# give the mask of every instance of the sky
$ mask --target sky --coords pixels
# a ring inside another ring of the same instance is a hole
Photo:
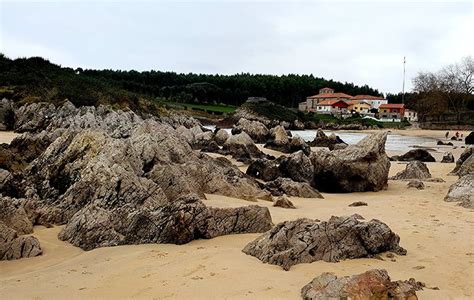
[[[435,71],[468,55],[474,55],[474,1],[419,2],[407,1],[230,1],[60,1],[0,1],[0,52],[11,58],[41,56],[63,66],[102,69],[149,70],[221,74],[249,73],[272,74],[307,74],[361,85],[366,84],[385,93],[401,93],[403,80],[403,57],[406,56],[406,91],[411,89],[411,79],[420,71]]]

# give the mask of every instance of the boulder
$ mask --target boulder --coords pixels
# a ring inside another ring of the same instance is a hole
[[[453,146],[453,144],[454,143],[450,142],[437,141],[437,145],[440,145]]]
[[[85,250],[89,250],[100,247],[128,244],[157,243],[163,243],[184,244],[196,239],[207,239],[223,235],[237,233],[252,233],[265,232],[273,226],[268,208],[256,206],[251,206],[235,208],[214,208],[206,207],[196,196],[188,196],[164,204],[151,209],[142,208],[138,209],[128,206],[119,207],[109,210],[97,205],[87,206],[74,215],[72,219],[60,233],[59,238],[67,241]]]
[[[413,149],[415,150],[411,150],[404,154],[400,156],[393,156],[392,159],[396,161],[415,161],[430,162],[434,162],[436,161],[434,157],[426,150],[424,149]]]
[[[323,196],[315,189],[305,182],[296,182],[288,178],[279,177],[276,180],[265,183],[265,188],[270,191],[273,196],[279,196],[285,194],[289,196],[299,197],[304,198],[323,198]]]
[[[265,181],[271,181],[279,178],[282,174],[279,168],[278,161],[274,160],[260,159],[256,159],[251,162],[246,171],[246,174],[251,176],[255,178],[261,179]]]
[[[329,136],[328,136],[320,129],[318,129],[315,136],[314,140],[309,143],[310,146],[315,147],[328,147],[332,145],[340,143],[345,143],[340,138],[333,133]]]
[[[224,144],[221,153],[225,155],[230,155],[237,160],[246,163],[250,163],[252,158],[261,158],[266,157],[256,146],[252,139],[247,133],[241,131],[241,133],[230,136]]]
[[[301,150],[305,155],[309,155],[311,150],[310,149],[309,145],[299,136],[296,136],[291,138],[291,142],[289,144],[289,153],[293,153]]]
[[[33,232],[33,224],[29,219],[24,209],[19,202],[15,203],[13,199],[9,197],[5,197],[0,195],[0,223],[2,223],[15,231],[20,235],[29,234]]]
[[[454,163],[455,161],[453,154],[450,152],[446,152],[443,156],[441,162],[442,163]]]
[[[292,202],[284,195],[276,197],[273,200],[273,206],[275,207],[279,207],[289,209],[296,209],[296,208]]]
[[[289,144],[290,140],[286,131],[281,125],[278,125],[270,130],[270,135],[269,133],[270,139],[265,143],[264,147],[267,148],[287,153],[289,150]]]
[[[279,168],[284,177],[288,177],[295,181],[302,182],[312,182],[314,172],[314,168],[309,157],[305,155],[303,151],[298,151],[286,157],[279,157]]]
[[[267,140],[269,134],[269,130],[265,125],[258,121],[251,121],[241,117],[237,123],[232,130],[232,134],[238,134],[242,132],[246,133],[257,143],[265,143]]]
[[[361,201],[357,201],[355,202],[354,202],[350,204],[349,203],[349,207],[356,207],[363,206],[367,206],[369,205],[365,202]]]
[[[345,149],[348,145],[344,143],[339,143],[331,145],[328,146],[329,150],[338,150]]]
[[[36,237],[30,236],[19,236],[17,232],[13,229],[7,226],[2,222],[0,222],[0,260],[11,260],[30,257],[34,257],[42,254],[42,250],[39,242]]]
[[[215,134],[214,139],[217,144],[221,146],[226,142],[229,137],[229,135],[227,131],[223,129],[219,129]]]
[[[460,156],[458,160],[456,162],[456,167],[451,171],[450,175],[459,175],[458,172],[462,165],[469,157],[473,156],[474,152],[474,147],[468,147],[470,148],[466,148]]]
[[[405,281],[391,281],[387,271],[383,269],[373,269],[360,274],[350,276],[338,277],[334,274],[325,272],[315,278],[301,289],[301,295],[304,300],[335,299],[378,299],[417,300],[416,290],[422,290],[425,285],[412,278]]]
[[[304,123],[296,119],[297,120],[294,120],[293,124],[293,128],[296,130],[304,130],[305,128],[305,127]]]
[[[474,174],[474,155],[470,155],[461,165],[455,174],[461,177],[470,174]]]
[[[473,145],[474,143],[474,132],[472,132],[470,133],[465,138],[465,144],[468,145]]]
[[[201,149],[208,146],[214,139],[214,135],[212,131],[206,131],[195,135],[194,143],[192,144],[192,148],[195,149]]]
[[[419,190],[423,190],[425,187],[424,183],[423,182],[419,180],[413,179],[414,180],[410,180],[407,185],[408,188],[415,188]]]
[[[390,162],[385,152],[385,144],[388,133],[380,132],[366,137],[357,144],[348,146],[344,149],[330,151],[326,149],[320,149],[311,153],[309,157],[314,168],[314,174],[311,185],[322,192],[351,192],[378,191],[387,187],[388,175],[390,166]]]
[[[451,202],[458,202],[460,206],[468,208],[474,208],[474,174],[469,174],[463,176],[456,181],[453,185],[451,185],[447,194],[444,199],[444,201]]]
[[[395,180],[399,180],[420,179],[427,179],[432,177],[426,164],[420,161],[413,161],[409,163],[408,163],[405,169],[389,179]]]
[[[348,217],[331,217],[326,223],[308,219],[298,219],[277,224],[273,228],[245,246],[242,252],[256,257],[265,263],[278,265],[288,271],[292,265],[303,263],[309,263],[320,260],[328,262],[337,262],[343,259],[349,259],[373,256],[386,251],[391,251],[404,256],[407,251],[399,246],[399,236],[392,232],[386,224],[376,220],[365,222],[359,221],[356,215]]]

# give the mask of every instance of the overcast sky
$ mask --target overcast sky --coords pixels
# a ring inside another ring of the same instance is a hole
[[[0,0],[1,20],[0,51],[11,58],[30,56],[41,56],[61,65],[74,67],[173,71],[182,72],[234,74],[242,72],[276,74],[298,73],[369,85],[383,92],[400,92],[402,87],[403,56],[407,56],[407,89],[411,89],[411,79],[420,70],[436,70],[467,55],[474,55],[474,1],[420,2],[342,2],[250,1],[138,2],[102,1],[98,3],[79,1],[54,2],[34,1],[7,2]]]

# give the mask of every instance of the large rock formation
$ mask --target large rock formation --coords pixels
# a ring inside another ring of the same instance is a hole
[[[473,156],[474,152],[474,147],[468,147],[470,148],[466,148],[460,156],[458,160],[456,162],[456,166],[450,174],[453,175],[459,175],[459,170],[465,161],[472,156]]]
[[[270,130],[270,137],[264,147],[286,153],[291,153],[302,150],[307,156],[311,152],[310,148],[306,142],[302,138],[298,136],[293,137],[289,137],[286,131],[283,126],[279,125]]]
[[[0,196],[0,223],[1,223],[17,232],[20,235],[29,234],[33,232],[33,224],[29,219],[27,214],[21,205],[20,207],[21,201],[14,201],[13,198]]]
[[[450,187],[448,192],[444,199],[445,201],[450,202],[458,202],[460,206],[468,208],[474,208],[474,174],[469,174],[463,176]]]
[[[42,254],[42,250],[40,246],[39,242],[35,237],[31,236],[19,236],[17,232],[13,229],[0,222],[0,260],[10,260],[31,257],[37,256]]]
[[[221,146],[226,142],[229,137],[229,133],[225,130],[223,129],[219,129],[215,134],[214,139],[217,144]]]
[[[468,144],[470,145],[474,144],[474,132],[471,132],[470,134],[465,137],[465,144],[468,145]]]
[[[305,182],[296,182],[288,178],[279,177],[276,180],[265,183],[265,188],[270,191],[272,195],[279,196],[285,194],[289,196],[299,197],[304,198],[323,198],[323,196],[315,189]]]
[[[399,180],[420,179],[427,179],[432,177],[426,164],[420,161],[413,161],[409,163],[408,163],[404,171],[399,172],[394,176],[389,179],[395,180]]]
[[[382,252],[391,251],[402,255],[406,254],[406,250],[399,246],[399,237],[385,224],[377,220],[372,220],[368,222],[361,222],[356,215],[349,217],[331,217],[326,223],[308,219],[301,219],[280,223],[250,243],[243,249],[244,253],[254,256],[264,262],[281,266],[284,270],[289,270],[291,266],[301,263],[309,263],[320,260],[331,262],[337,262],[342,259],[370,257]]]
[[[425,162],[433,162],[437,161],[435,159],[427,150],[423,149],[413,149],[415,150],[411,150],[404,154],[399,156],[395,156],[391,157],[392,160],[399,161],[416,161],[414,160]]]
[[[265,143],[267,140],[269,134],[269,130],[265,125],[258,121],[251,121],[244,118],[241,118],[237,123],[232,130],[232,134],[238,134],[242,132],[246,133],[257,143]]]
[[[326,149],[320,149],[311,153],[310,159],[314,168],[314,173],[312,186],[323,192],[349,192],[378,191],[386,188],[387,184],[390,162],[385,152],[386,133],[380,132],[366,137],[357,144],[348,146],[346,149],[330,151]]]
[[[456,173],[456,175],[461,176],[467,175],[470,174],[474,174],[474,155],[470,155],[462,164],[459,168]]]
[[[405,281],[391,281],[387,271],[382,269],[374,269],[363,273],[351,276],[338,277],[332,273],[323,273],[315,278],[301,289],[301,295],[304,300],[337,299],[376,299],[399,300],[417,300],[416,291],[423,289],[424,284],[412,278]]]
[[[230,155],[237,160],[246,163],[250,163],[252,159],[257,158],[267,158],[267,156],[258,149],[255,144],[251,137],[245,132],[238,133],[240,134],[235,134],[229,137],[224,144],[222,149],[219,153],[226,155]]]
[[[315,147],[328,147],[332,146],[336,144],[345,144],[344,141],[334,134],[334,133],[329,136],[328,136],[320,129],[318,129],[315,136],[314,140],[309,143],[310,146]]]

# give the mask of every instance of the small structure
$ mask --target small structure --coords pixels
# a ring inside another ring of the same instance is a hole
[[[410,122],[416,122],[418,121],[417,112],[413,110],[407,109],[405,109],[404,116],[404,118]]]
[[[366,101],[346,101],[349,105],[347,109],[348,109],[349,112],[363,114],[363,115],[367,115],[370,114],[371,106],[370,104],[365,102]]]
[[[350,105],[348,103],[342,100],[326,100],[319,102],[316,107],[316,113],[327,114],[340,115],[345,114],[347,113],[347,109]]]
[[[404,118],[405,114],[405,108],[404,104],[383,104],[379,106],[379,117],[381,120],[388,121],[399,122]]]
[[[384,104],[388,104],[388,100],[384,98],[379,96],[365,95],[357,95],[353,97],[352,96],[351,101],[355,102],[359,102],[362,101],[370,105],[372,107],[370,108],[379,109],[380,105]]]

